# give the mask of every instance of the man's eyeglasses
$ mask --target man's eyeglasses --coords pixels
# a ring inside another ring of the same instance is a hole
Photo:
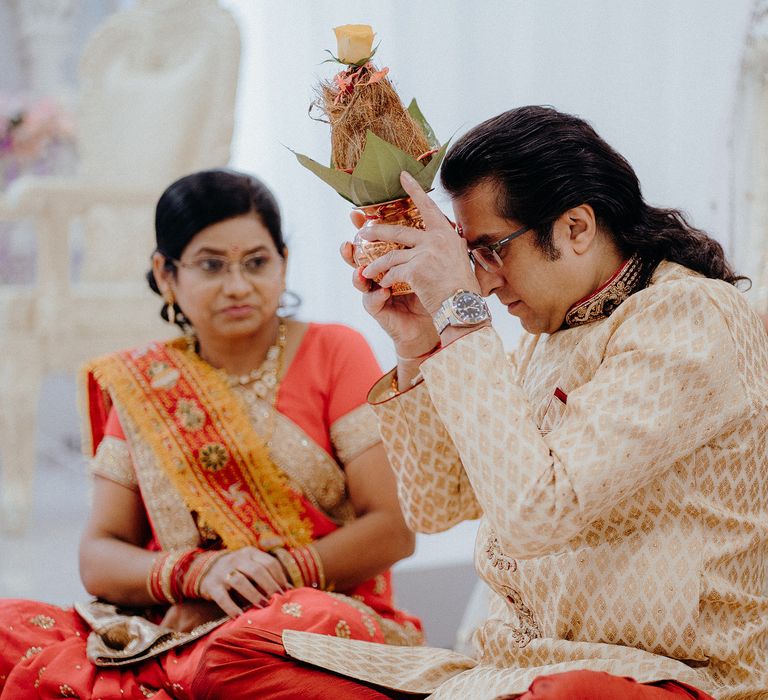
[[[523,226],[493,243],[479,246],[470,249],[468,252],[470,259],[473,265],[479,265],[487,272],[497,272],[502,266],[502,260],[499,253],[508,243],[531,230],[531,226]],[[463,237],[463,231],[460,225],[456,225],[457,232]]]
[[[174,264],[190,270],[198,277],[203,280],[210,281],[223,279],[232,269],[234,265],[238,265],[242,275],[247,279],[254,279],[260,277],[271,258],[260,253],[246,256],[238,260],[229,260],[228,258],[211,256],[196,259],[186,263],[176,259],[169,259]]]

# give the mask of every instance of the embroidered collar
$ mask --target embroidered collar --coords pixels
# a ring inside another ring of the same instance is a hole
[[[570,308],[565,317],[564,328],[571,328],[606,318],[623,302],[631,295],[647,286],[652,272],[656,265],[651,262],[644,261],[636,252],[617,271],[608,281],[590,295],[577,302]]]

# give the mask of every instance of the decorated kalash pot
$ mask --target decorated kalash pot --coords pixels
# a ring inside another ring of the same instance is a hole
[[[423,221],[417,209],[400,185],[400,172],[408,171],[426,191],[430,190],[448,144],[441,147],[414,99],[406,110],[388,77],[389,68],[377,69],[372,63],[374,33],[369,25],[346,25],[335,28],[338,50],[329,60],[346,66],[331,79],[320,84],[317,99],[311,105],[310,114],[320,112],[318,120],[330,123],[332,147],[331,167],[326,167],[304,155],[296,154],[299,162],[318,176],[359,209],[367,219],[424,229]],[[392,249],[405,247],[399,244],[377,241],[369,242],[356,237],[354,243],[355,263],[362,267]],[[405,283],[396,283],[392,288],[393,295],[410,294],[412,289]]]

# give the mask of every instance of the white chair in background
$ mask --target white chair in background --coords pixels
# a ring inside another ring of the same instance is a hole
[[[88,357],[166,334],[159,317],[161,300],[149,291],[144,278],[153,244],[153,211],[159,194],[175,178],[198,169],[223,166],[229,161],[240,54],[240,34],[233,17],[214,0],[140,0],[134,7],[110,17],[93,35],[82,53],[76,128],[78,167],[73,177],[21,177],[0,198],[0,220],[32,221],[36,238],[36,282],[31,288],[0,287],[0,490],[4,520],[9,529],[22,530],[29,512],[35,461],[37,407],[42,377],[49,371],[73,371]],[[73,256],[79,259],[73,276]]]

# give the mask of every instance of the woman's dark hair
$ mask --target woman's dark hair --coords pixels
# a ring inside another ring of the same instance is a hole
[[[216,169],[197,172],[183,177],[171,184],[163,193],[157,203],[155,217],[156,251],[165,257],[165,269],[175,274],[176,268],[174,261],[179,259],[187,246],[198,233],[209,226],[222,221],[253,212],[267,229],[279,254],[285,258],[285,244],[282,233],[280,211],[274,196],[264,183],[250,175],[226,169]],[[161,294],[151,268],[147,275],[149,286],[156,294]],[[176,304],[176,323],[183,329],[189,324]],[[160,315],[167,321],[169,313],[164,305]]]
[[[709,277],[733,284],[749,279],[737,275],[726,260],[722,246],[704,232],[690,225],[680,210],[651,207],[644,201],[636,174],[626,159],[609,146],[588,123],[577,117],[544,106],[526,106],[508,111],[484,122],[469,131],[448,151],[441,169],[441,182],[452,197],[461,196],[478,184],[489,183],[498,188],[498,215],[534,228],[536,244],[553,258],[557,255],[552,239],[553,223],[568,209],[584,204],[592,207],[599,222],[626,256],[636,252],[646,259],[676,262]]]

